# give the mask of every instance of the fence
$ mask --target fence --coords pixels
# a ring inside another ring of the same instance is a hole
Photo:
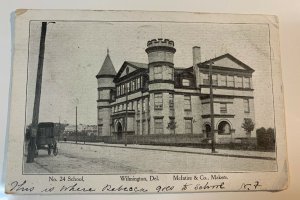
[[[171,145],[182,146],[193,145],[191,146],[197,145],[202,142],[203,138],[204,139],[203,135],[199,135],[173,134],[157,134],[153,135],[130,135],[126,136],[127,144],[132,144],[153,145]],[[111,136],[113,137],[105,137],[103,138],[103,142],[108,143],[112,143],[116,144],[125,143],[125,138],[119,139],[117,137]]]

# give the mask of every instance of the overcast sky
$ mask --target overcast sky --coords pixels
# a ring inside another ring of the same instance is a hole
[[[269,37],[268,26],[263,24],[221,24],[199,23],[142,22],[58,22],[48,25],[47,31],[40,110],[40,122],[45,121],[58,122],[59,118],[64,122],[75,124],[75,106],[78,105],[78,124],[97,124],[97,81],[95,77],[101,67],[106,55],[107,48],[109,48],[111,58],[116,70],[120,68],[124,60],[147,63],[147,55],[145,51],[147,41],[152,39],[161,37],[170,39],[174,41],[176,50],[174,61],[175,67],[192,67],[192,46],[201,46],[201,57],[202,61],[227,53],[231,54],[255,70],[253,77],[256,128],[263,127],[274,127],[270,56]],[[40,37],[41,22],[31,22],[30,31],[27,95],[27,124],[31,123],[33,106]]]

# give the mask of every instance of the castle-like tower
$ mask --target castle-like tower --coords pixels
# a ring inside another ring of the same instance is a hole
[[[108,136],[110,133],[110,126],[111,122],[110,118],[111,114],[111,108],[110,104],[112,100],[114,97],[115,83],[113,82],[114,76],[115,78],[116,73],[115,69],[110,57],[109,52],[110,51],[107,51],[107,55],[98,74],[96,76],[98,84],[98,88],[97,111],[98,119],[97,117],[98,125],[98,136]]]
[[[155,130],[153,130],[155,122],[155,120],[163,122],[163,128],[162,133],[157,134],[167,134],[171,131],[167,129],[167,125],[169,121],[175,118],[174,109],[174,65],[173,60],[176,50],[174,47],[174,42],[171,40],[158,38],[160,39],[154,39],[147,42],[147,47],[145,51],[148,55],[149,82],[149,91],[150,111],[151,115],[155,117],[150,123],[151,130],[150,131],[151,133],[155,133]]]

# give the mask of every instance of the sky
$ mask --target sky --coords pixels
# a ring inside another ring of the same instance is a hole
[[[192,67],[192,46],[201,46],[201,62],[224,54],[229,53],[255,70],[253,77],[255,116],[256,128],[263,127],[274,127],[274,119],[270,57],[269,34],[268,26],[264,24],[229,24],[195,23],[146,22],[67,22],[58,21],[54,24],[50,23],[47,28],[42,87],[39,121],[61,122],[75,124],[75,107],[78,106],[78,124],[97,124],[97,80],[95,76],[99,71],[105,58],[108,49],[116,71],[119,70],[124,61],[147,62],[147,55],[145,51],[147,41],[156,38],[167,38],[174,41],[176,50],[174,61],[175,67]],[[31,21],[30,26],[28,71],[26,117],[26,124],[31,124],[33,107],[40,37],[41,27],[41,21]]]

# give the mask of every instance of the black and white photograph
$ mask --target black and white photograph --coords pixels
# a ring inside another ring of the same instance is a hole
[[[27,23],[20,23],[25,34],[16,38],[19,42],[22,38],[23,48],[16,48],[16,52],[21,51],[25,62],[20,68],[24,73],[16,72],[13,78],[17,82],[18,74],[22,74],[24,87],[18,106],[24,110],[12,111],[20,117],[19,123],[12,126],[24,131],[18,133],[19,155],[22,176],[37,179],[51,183],[72,182],[76,185],[62,185],[60,192],[73,191],[78,192],[99,190],[92,188],[87,189],[79,187],[79,183],[87,183],[87,177],[98,178],[102,184],[107,179],[126,184],[135,183],[152,186],[156,182],[176,182],[176,186],[156,187],[156,191],[175,192],[182,191],[223,190],[264,190],[276,188],[281,189],[285,187],[286,174],[284,118],[282,116],[282,99],[279,91],[281,78],[277,44],[276,17],[201,14],[187,13],[147,12],[141,19],[134,19],[138,16],[142,16],[143,12],[116,11],[99,13],[110,17],[94,17],[98,12],[84,12],[88,17],[71,17],[45,17],[56,11],[45,11],[47,15],[39,18],[38,11],[33,11],[33,17],[26,18]],[[282,177],[277,185],[265,184],[259,179],[255,180],[254,173],[265,177],[275,174]],[[252,177],[251,183],[236,183],[237,186],[226,186],[230,179],[238,179],[238,175]],[[122,184],[117,190],[111,185],[105,185],[100,192],[127,191]],[[18,187],[25,188],[27,181],[11,182],[11,191]],[[134,192],[149,191],[144,188],[135,188]],[[64,11],[57,11],[58,16],[66,16]],[[192,186],[182,181],[192,181]],[[36,192],[46,192],[49,188]],[[193,182],[202,181],[199,185]]]
[[[156,173],[262,171],[277,171],[276,163],[274,111],[270,57],[269,28],[267,24],[233,24],[157,22],[100,22],[44,21],[30,21],[30,29],[26,114],[26,129],[25,152],[30,153],[31,142],[35,141],[35,157],[24,157],[24,173],[68,173],[93,174]]]

